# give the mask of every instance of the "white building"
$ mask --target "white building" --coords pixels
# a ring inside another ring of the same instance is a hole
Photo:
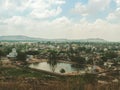
[[[17,53],[15,47],[14,49],[13,47],[12,52],[11,52],[6,56],[9,58],[16,58],[18,54]]]

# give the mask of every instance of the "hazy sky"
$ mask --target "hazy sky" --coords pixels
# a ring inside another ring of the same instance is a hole
[[[120,41],[120,0],[0,0],[0,36],[3,35],[23,35],[35,37],[48,38],[60,38],[73,39],[94,38],[102,38],[106,40],[116,41]]]

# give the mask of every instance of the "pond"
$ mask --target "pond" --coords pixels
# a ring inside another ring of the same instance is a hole
[[[42,62],[38,63],[30,64],[29,68],[30,67],[31,68],[43,70],[51,72],[60,73],[62,72],[60,71],[64,69],[65,72],[63,73],[70,73],[78,71],[80,72],[78,73],[82,72],[80,73],[86,72],[84,70],[86,69],[84,67],[80,68],[74,66],[73,64],[60,62],[55,65],[51,65],[47,62]]]

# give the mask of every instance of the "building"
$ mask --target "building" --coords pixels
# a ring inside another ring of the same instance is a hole
[[[11,59],[15,59],[17,57],[18,53],[17,54],[15,47],[14,49],[13,47],[12,52],[11,52],[6,56]]]

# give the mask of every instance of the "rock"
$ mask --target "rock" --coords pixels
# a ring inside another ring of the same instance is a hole
[[[117,83],[118,81],[118,79],[115,79],[111,81]]]
[[[98,80],[98,83],[103,84],[109,84],[107,83],[109,82],[105,81]]]

